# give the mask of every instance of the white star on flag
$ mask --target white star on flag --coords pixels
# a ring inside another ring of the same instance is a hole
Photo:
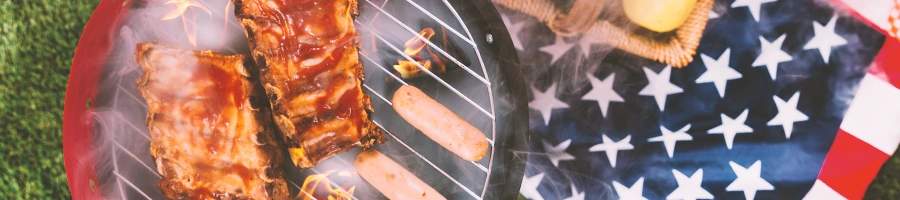
[[[774,118],[767,123],[768,126],[782,125],[784,129],[785,135],[787,139],[790,139],[792,132],[794,123],[808,120],[808,116],[801,112],[796,108],[799,100],[799,91],[792,95],[789,100],[785,101],[778,97],[773,95],[773,99],[776,105],[778,112]]]
[[[564,199],[565,200],[584,200],[586,196],[584,192],[579,193],[577,190],[577,189],[574,184],[571,184],[572,196],[569,197]]]
[[[745,109],[738,117],[733,119],[729,117],[723,113],[720,117],[721,117],[722,124],[709,130],[707,134],[723,134],[728,150],[732,149],[734,139],[737,133],[750,133],[754,130],[748,126],[744,124],[747,119],[748,115],[748,109]]]
[[[758,160],[748,168],[745,168],[731,161],[729,163],[734,172],[737,176],[739,177],[726,187],[726,191],[743,191],[746,199],[749,200],[753,200],[757,191],[764,190],[774,190],[774,186],[765,180],[761,178],[761,162],[762,161]]]
[[[607,136],[608,135],[603,134],[602,137],[603,143],[595,145],[589,148],[589,152],[594,152],[605,151],[610,163],[613,168],[616,166],[617,154],[619,150],[631,150],[635,147],[630,143],[631,135],[629,135],[617,142],[614,141]]]
[[[711,194],[701,186],[703,177],[703,172],[702,168],[697,170],[694,174],[689,177],[674,169],[672,171],[676,179],[678,186],[673,192],[668,195],[666,199],[714,199],[713,195]]]
[[[613,181],[613,185],[620,200],[648,200],[642,196],[644,177],[640,177],[631,187],[627,187],[616,181]]]
[[[655,99],[661,112],[664,110],[666,101],[668,95],[682,93],[683,89],[675,85],[670,82],[671,70],[671,66],[666,66],[660,73],[656,73],[649,68],[645,67],[643,68],[646,76],[649,82],[649,84],[640,91],[638,95],[645,96],[653,96]]]
[[[736,0],[735,2],[731,4],[731,8],[734,8],[746,6],[750,10],[751,14],[755,21],[759,22],[760,18],[760,16],[759,11],[760,13],[761,4],[772,2],[774,2],[777,0]]]
[[[721,99],[724,97],[727,85],[727,81],[742,78],[742,75],[729,66],[730,56],[730,49],[726,49],[718,59],[713,59],[706,55],[701,53],[701,57],[707,70],[696,80],[696,84],[713,82]]]
[[[596,38],[589,35],[583,34],[582,35],[578,43],[583,55],[586,57],[590,57],[591,50],[591,46],[595,44],[601,44],[602,41]]]
[[[511,39],[515,48],[520,51],[524,51],[524,46],[522,45],[521,40],[518,35],[524,27],[526,25],[526,21],[522,21],[514,23],[505,15],[501,15],[502,20],[504,21]]]
[[[520,194],[525,197],[529,199],[536,200],[544,200],[541,194],[537,190],[538,187],[544,176],[544,173],[541,173],[534,176],[530,177],[525,176],[522,182],[520,189]]]
[[[624,102],[624,100],[613,88],[613,84],[615,81],[615,73],[613,73],[608,76],[603,80],[598,79],[588,72],[586,75],[592,85],[592,89],[586,94],[582,98],[582,100],[592,100],[597,101],[601,110],[601,115],[605,118],[608,111],[608,107],[610,102]]]
[[[674,133],[663,126],[660,126],[660,128],[662,135],[648,139],[648,142],[663,142],[666,149],[669,157],[672,158],[674,154],[675,146],[677,141],[692,141],[693,137],[685,132],[690,129],[691,125],[689,124],[680,129]]]
[[[720,16],[719,14],[711,10],[708,15],[708,19],[712,19],[719,18]]]
[[[575,157],[565,151],[571,143],[571,139],[570,139],[563,142],[556,146],[551,145],[545,141],[543,143],[544,149],[547,156],[554,166],[558,167],[559,161],[571,160],[575,160]]]
[[[556,84],[554,83],[543,93],[533,86],[531,88],[534,98],[528,105],[531,108],[539,111],[546,125],[548,125],[550,120],[552,116],[552,110],[558,108],[568,108],[567,104],[561,101],[556,98]]]
[[[759,38],[761,45],[761,53],[752,64],[753,67],[765,66],[767,69],[772,79],[775,80],[776,78],[778,64],[782,62],[791,61],[793,57],[781,50],[784,41],[786,37],[786,34],[782,34],[781,36],[771,43],[761,36]]]
[[[847,44],[847,41],[835,32],[835,27],[837,18],[837,14],[834,14],[827,24],[823,26],[817,22],[813,21],[813,24],[815,35],[804,47],[805,50],[818,49],[820,53],[826,64],[828,65],[832,47],[839,46]]]
[[[550,54],[552,56],[550,64],[552,65],[572,48],[576,45],[573,43],[567,43],[563,38],[563,37],[557,35],[554,44],[542,47],[539,50],[546,53]]]

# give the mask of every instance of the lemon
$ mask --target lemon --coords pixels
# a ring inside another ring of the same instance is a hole
[[[623,5],[626,16],[635,23],[650,30],[658,32],[666,32],[671,31],[681,26],[692,12],[697,0],[623,0]]]

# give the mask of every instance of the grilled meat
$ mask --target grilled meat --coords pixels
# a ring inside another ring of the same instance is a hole
[[[313,167],[322,160],[355,146],[369,147],[384,140],[381,132],[368,117],[373,111],[369,97],[360,89],[364,78],[362,66],[358,59],[358,35],[352,23],[354,17],[357,13],[357,0],[234,0],[235,12],[249,39],[252,54],[260,68],[261,81],[269,97],[275,121],[285,137],[285,144],[295,165],[305,168]]]
[[[244,55],[225,55],[176,49],[153,43],[140,43],[137,48],[135,58],[145,73],[136,83],[149,107],[147,121],[151,136],[151,152],[162,179],[158,186],[168,199],[287,199],[289,192],[281,170],[282,152],[276,136],[277,130],[270,128],[272,123],[270,113],[266,107],[253,105],[250,100],[256,94],[253,85],[248,79],[248,73],[244,66]]]

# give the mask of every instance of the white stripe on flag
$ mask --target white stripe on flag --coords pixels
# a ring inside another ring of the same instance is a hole
[[[844,117],[841,127],[843,130],[889,155],[893,154],[900,143],[900,90],[882,79],[867,74],[860,83],[858,91]]]
[[[857,11],[860,15],[866,18],[880,28],[885,30],[890,31],[891,28],[889,20],[891,10],[895,3],[891,0],[840,0],[845,4],[852,9]]]
[[[817,179],[813,186],[807,194],[802,200],[846,200],[846,198],[841,195],[819,179]]]

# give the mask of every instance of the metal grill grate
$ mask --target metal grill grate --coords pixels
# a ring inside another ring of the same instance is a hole
[[[390,0],[379,3],[368,0],[362,0],[359,5],[373,14],[367,21],[354,20],[362,37],[371,36],[390,50],[400,55],[405,59],[413,63],[435,81],[490,119],[490,130],[483,130],[490,145],[489,155],[477,162],[467,161],[477,168],[479,173],[484,173],[485,180],[481,188],[465,184],[440,167],[413,146],[407,144],[406,138],[397,135],[377,120],[373,121],[394,141],[440,173],[443,178],[452,182],[474,199],[483,199],[489,181],[494,155],[494,139],[496,135],[496,126],[493,93],[489,76],[474,38],[452,5],[446,0],[442,0],[443,5],[455,18],[440,19],[433,12],[412,0],[406,0],[405,3],[417,9],[404,10],[404,12],[417,12],[449,31],[458,39],[465,42],[457,43],[473,50],[478,62],[467,66],[460,60],[422,36],[416,31],[396,17],[394,13],[388,11],[385,7],[389,5]],[[150,138],[145,127],[138,126],[126,122],[128,129],[112,131],[121,133],[105,133],[110,136],[111,143],[102,148],[110,149],[113,179],[118,193],[124,198],[146,198],[161,197],[160,193],[154,184],[135,184],[135,181],[156,183],[161,177],[151,164],[143,161],[151,157],[146,152],[134,153],[128,148],[131,143],[121,144],[121,139],[142,138],[138,143],[149,144]],[[407,32],[425,42],[430,48],[460,67],[475,81],[479,82],[484,88],[482,95],[486,94],[488,106],[484,107],[449,83],[420,64],[407,55],[374,27],[378,17],[384,17]],[[146,105],[137,95],[136,88],[127,88],[122,86],[133,83],[127,76],[118,77],[113,99],[112,112],[123,118],[135,116],[125,116],[118,111],[118,101],[125,100],[141,106],[146,110]],[[381,71],[387,76],[403,85],[411,84],[392,73],[375,59],[368,55],[360,53],[365,68]],[[374,87],[370,86],[375,79],[367,79],[363,86],[368,94],[374,96],[387,105],[392,106],[390,101]],[[149,180],[145,177],[137,177],[131,170],[145,170],[154,175]],[[458,29],[443,20],[455,20],[461,27],[462,33]],[[394,111],[390,109],[376,110],[375,117]],[[288,181],[299,191],[300,187],[295,181],[297,177],[289,177]],[[352,164],[337,155],[335,159],[352,168]],[[300,189],[301,193],[310,198],[317,199],[312,195]],[[447,151],[441,155],[455,155],[441,147],[441,151]],[[129,173],[121,173],[122,167],[128,167]],[[140,74],[133,69],[127,69],[130,74]],[[123,163],[138,163],[134,165],[119,166]],[[322,174],[314,168],[309,170],[316,174]],[[473,68],[481,68],[481,73],[476,72]],[[229,14],[218,12],[214,14]],[[439,4],[435,1],[430,3]]]
[[[483,158],[488,159],[493,158],[494,144],[493,140],[496,127],[493,102],[493,94],[491,90],[491,84],[488,78],[488,74],[484,66],[478,47],[465,24],[456,12],[452,5],[446,0],[442,1],[453,14],[467,35],[465,36],[423,7],[411,0],[405,0],[420,12],[436,22],[459,38],[466,42],[475,52],[479,62],[477,63],[482,70],[482,76],[471,70],[471,66],[466,66],[457,59],[439,47],[399,20],[391,13],[382,8],[391,0],[387,0],[382,4],[377,4],[369,0],[364,0],[368,5],[377,10],[376,17],[380,15],[388,18],[397,25],[401,27],[410,34],[424,42],[430,47],[449,59],[454,63],[458,65],[472,76],[484,84],[490,101],[490,111],[488,111],[429,70],[416,61],[382,36],[368,23],[364,23],[357,20],[358,29],[363,36],[372,35],[387,47],[414,64],[429,76],[470,104],[491,119],[491,130],[486,137],[490,145],[490,156]],[[487,174],[484,186],[480,195],[475,193],[468,187],[464,185],[451,176],[427,158],[423,156],[415,149],[406,144],[402,139],[398,137],[380,123],[375,121],[376,125],[383,129],[388,135],[425,162],[474,198],[479,200],[483,198],[489,181],[490,173],[490,168],[475,162],[470,162]],[[368,67],[376,67],[387,74],[392,78],[404,85],[409,85],[405,81],[394,75],[386,68],[364,54],[360,54],[374,65],[365,65]],[[376,96],[388,105],[393,105],[390,101],[382,95],[372,89],[368,85],[364,85],[371,95]],[[385,112],[385,110],[381,110],[378,112]]]

